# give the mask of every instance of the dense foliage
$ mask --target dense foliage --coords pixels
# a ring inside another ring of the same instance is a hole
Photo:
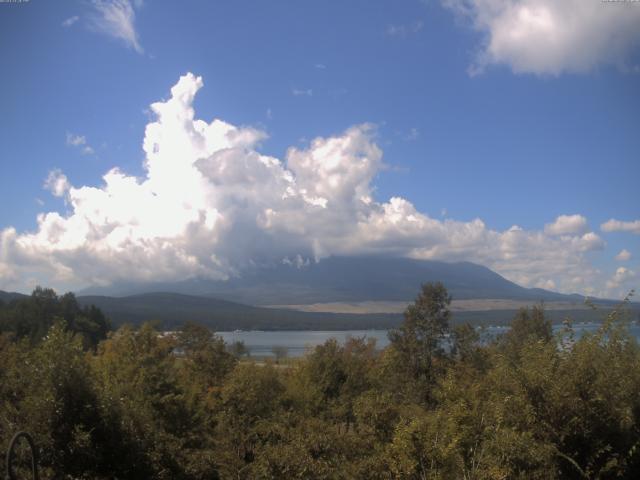
[[[569,321],[562,335],[554,336],[542,307],[519,311],[510,332],[492,341],[482,341],[477,331],[466,324],[450,329],[449,295],[441,284],[426,284],[405,314],[404,325],[390,333],[391,346],[379,352],[367,338],[352,338],[344,346],[331,339],[300,360],[279,358],[279,363],[241,358],[206,328],[188,324],[178,335],[161,335],[150,324],[139,328],[121,327],[92,349],[84,329],[70,328],[71,320],[59,311],[39,310],[51,323],[44,335],[37,329],[14,326],[0,338],[0,448],[5,449],[11,434],[20,429],[31,432],[40,448],[43,478],[278,479],[387,479],[640,478],[640,347],[625,327],[622,310],[609,315],[596,333],[575,338]]]
[[[67,293],[61,296],[57,296],[54,290],[36,287],[30,296],[21,296],[10,301],[0,301],[0,334],[4,334],[16,340],[26,338],[33,344],[41,340],[56,322],[63,322],[66,329],[78,334],[85,346],[95,347],[100,341],[105,339],[110,328],[110,323],[101,310],[92,305],[81,307],[73,293]]]

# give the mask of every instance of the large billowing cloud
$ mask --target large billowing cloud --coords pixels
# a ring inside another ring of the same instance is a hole
[[[546,75],[556,75],[567,72],[582,73],[604,64],[612,64],[625,67],[630,53],[640,42],[640,3],[628,1],[585,0],[442,0],[443,4],[470,21],[474,28],[484,35],[483,42],[471,69],[472,73],[480,71],[490,64],[506,64],[516,73],[530,73]]]
[[[61,171],[53,171],[45,183],[54,195],[64,196],[69,214],[53,212],[39,214],[37,230],[23,234],[9,227],[0,232],[0,288],[25,289],[36,283],[66,288],[122,281],[155,281],[178,280],[196,276],[221,279],[240,274],[246,268],[283,262],[297,267],[331,255],[376,254],[440,260],[467,260],[484,264],[520,284],[588,293],[599,275],[586,258],[590,251],[602,249],[605,243],[595,233],[586,231],[586,220],[581,216],[559,217],[549,232],[524,230],[516,225],[505,231],[490,230],[479,218],[469,222],[434,219],[418,211],[410,201],[397,196],[382,202],[374,197],[372,182],[383,166],[381,150],[374,141],[375,131],[371,125],[355,125],[336,137],[314,139],[305,149],[289,148],[284,161],[260,153],[259,146],[267,134],[254,128],[235,126],[217,119],[210,123],[196,119],[192,105],[194,97],[203,84],[200,78],[188,73],[171,89],[170,99],[150,106],[157,118],[146,127],[143,148],[146,156],[144,177],[138,179],[115,168],[106,173],[100,186],[72,186]]]

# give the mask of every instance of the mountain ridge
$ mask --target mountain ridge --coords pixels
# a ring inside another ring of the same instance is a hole
[[[194,322],[206,325],[216,330],[310,330],[390,328],[396,326],[400,323],[402,316],[398,314],[351,314],[316,312],[302,312],[293,310],[258,307],[206,297],[180,294],[172,292],[152,292],[124,297],[94,296],[77,296],[78,301],[82,306],[94,305],[102,310],[116,325],[126,323],[137,324],[148,321],[159,321],[165,329],[177,328],[187,322]]]
[[[348,309],[326,309],[328,303],[358,304],[368,302],[411,303],[418,293],[422,283],[441,281],[453,297],[456,321],[491,324],[507,323],[517,310],[508,308],[483,309],[477,307],[481,300],[488,304],[529,305],[544,301],[554,310],[554,303],[564,303],[565,307],[549,312],[555,322],[567,316],[596,317],[585,309],[583,295],[568,295],[537,288],[524,288],[483,266],[468,262],[448,262],[378,257],[332,257],[300,268],[285,264],[251,270],[241,277],[224,282],[198,279],[170,283],[122,284],[109,288],[86,289],[76,293],[80,305],[96,305],[116,324],[158,320],[165,329],[177,328],[187,320],[204,324],[216,330],[255,329],[280,330],[340,330],[396,327],[402,320],[401,307],[393,311],[379,309],[358,311],[352,304]],[[0,299],[20,298],[21,294],[0,292]],[[593,299],[608,309],[618,301]],[[455,308],[455,301],[477,306],[460,310]],[[635,311],[640,306],[633,304]]]
[[[422,283],[440,280],[447,288],[454,299],[500,299],[542,301],[583,301],[585,297],[577,294],[568,295],[537,288],[526,288],[508,280],[486,267],[470,262],[449,262],[383,257],[331,257],[299,268],[289,264],[274,265],[266,268],[255,268],[244,272],[242,276],[220,281],[194,278],[178,282],[168,282],[121,284],[111,287],[93,287],[79,291],[78,295],[126,296],[151,292],[172,292],[198,296],[204,296],[256,306],[265,305],[304,304],[344,301],[410,301],[415,297]]]
[[[23,298],[28,296],[26,295],[21,293],[15,292],[9,292],[0,290],[0,301],[7,303],[8,303],[13,300]]]

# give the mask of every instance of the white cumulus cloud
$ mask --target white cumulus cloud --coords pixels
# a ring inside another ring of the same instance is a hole
[[[630,283],[637,277],[635,272],[624,267],[619,267],[610,279],[606,283],[606,287],[612,296],[620,296],[624,295],[634,287]]]
[[[605,232],[629,232],[637,234],[640,234],[640,220],[630,221],[622,221],[614,219],[611,219],[601,225],[601,230]]]
[[[629,261],[632,257],[631,253],[627,250],[623,249],[615,256],[615,260],[620,261]]]
[[[236,126],[219,119],[208,122],[196,118],[193,106],[194,97],[204,82],[189,72],[171,90],[170,99],[150,105],[155,118],[147,125],[144,137],[144,173],[139,179],[115,167],[104,174],[101,185],[72,186],[61,171],[54,169],[45,183],[49,191],[66,199],[67,213],[49,212],[38,215],[36,231],[21,233],[10,227],[0,230],[0,287],[20,288],[37,282],[62,288],[127,281],[180,280],[196,276],[223,279],[255,266],[286,262],[300,266],[333,255],[374,254],[457,261],[464,260],[482,263],[524,286],[554,286],[561,291],[589,293],[589,288],[604,288],[604,280],[597,286],[599,272],[588,262],[588,252],[604,248],[601,237],[581,228],[565,228],[561,236],[515,226],[503,231],[492,230],[481,220],[435,219],[417,210],[409,200],[398,196],[382,201],[375,198],[374,178],[384,170],[383,152],[375,142],[375,126],[365,124],[353,126],[337,136],[314,139],[303,148],[290,147],[283,160],[259,152],[265,132],[251,127]],[[72,143],[84,144],[77,136],[69,138]]]
[[[508,66],[516,73],[530,73],[542,75],[558,75],[566,72],[581,73],[605,64],[615,64],[622,66],[632,51],[640,42],[640,9],[636,2],[610,2],[597,0],[441,0],[444,5],[452,10],[459,16],[469,20],[473,27],[484,36],[471,71],[477,73],[490,64],[503,64]]]
[[[53,169],[49,174],[44,183],[44,187],[51,192],[54,196],[59,197],[63,197],[69,189],[70,185],[66,176],[58,169]]]
[[[563,235],[580,234],[585,233],[588,229],[587,221],[585,217],[576,213],[575,215],[561,215],[556,218],[555,222],[545,225],[544,232],[550,235]]]

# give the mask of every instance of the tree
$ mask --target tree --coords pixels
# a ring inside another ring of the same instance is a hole
[[[78,478],[81,474],[93,479],[104,465],[102,458],[104,452],[102,420],[99,414],[98,403],[88,362],[79,337],[68,330],[63,321],[58,321],[50,328],[44,340],[35,346],[30,346],[26,339],[11,346],[1,346],[0,362],[6,370],[0,373],[0,382],[4,386],[0,391],[0,445],[6,448],[3,437],[22,429],[32,434],[40,451],[39,463],[45,478]]]
[[[105,339],[110,327],[109,321],[101,311],[93,305],[81,308],[74,294],[70,292],[58,297],[53,289],[36,287],[30,297],[14,300],[7,305],[0,309],[0,332],[11,332],[16,340],[28,338],[33,345],[40,342],[55,322],[64,319],[65,328],[72,332],[81,334],[85,349],[96,347],[99,342]]]
[[[481,347],[480,340],[480,334],[470,323],[465,323],[454,327],[451,333],[451,356],[460,362],[478,369],[486,369],[487,351]]]
[[[111,328],[109,320],[105,316],[100,309],[92,305],[81,308],[79,305],[75,296],[71,291],[58,298],[60,314],[66,321],[70,330],[81,334],[84,340],[85,347],[95,348],[99,342],[106,339],[107,335]]]
[[[505,334],[501,340],[501,344],[508,350],[513,351],[519,350],[522,346],[531,341],[540,341],[547,344],[553,337],[551,321],[545,317],[543,304],[534,306],[530,311],[529,308],[521,308],[512,321],[510,330]]]
[[[279,378],[278,371],[270,365],[258,366],[254,364],[239,364],[226,379],[221,396],[221,409],[217,418],[216,433],[217,442],[214,453],[222,478],[247,479],[255,477],[249,473],[251,463],[255,461],[260,445],[268,441],[269,429],[263,429],[272,417],[278,418],[281,411],[281,403],[284,387]]]
[[[223,379],[234,367],[237,361],[235,357],[227,351],[224,341],[221,337],[216,335],[206,327],[192,323],[187,323],[182,329],[177,338],[177,346],[184,351],[185,360],[184,365],[190,375],[199,381],[201,387],[205,389],[220,385]]]
[[[449,329],[451,297],[441,282],[423,284],[420,293],[413,304],[408,306],[404,313],[404,322],[398,329],[390,331],[389,336],[393,349],[398,353],[397,359],[400,363],[399,367],[404,370],[414,380],[428,389],[434,385],[439,365],[444,356],[443,341]]]
[[[176,341],[171,335],[161,335],[148,323],[136,330],[125,325],[100,344],[92,363],[92,368],[100,400],[101,412],[109,429],[108,437],[109,447],[106,451],[117,470],[115,476],[119,478],[185,478],[185,470],[190,468],[190,459],[193,448],[192,432],[198,428],[199,422],[190,409],[180,381],[175,351]]]
[[[277,363],[284,359],[288,356],[288,348],[284,346],[280,345],[277,345],[272,347],[272,352],[275,357]]]
[[[227,348],[229,352],[237,358],[245,356],[250,357],[250,350],[246,346],[245,341],[237,340],[230,344]]]

